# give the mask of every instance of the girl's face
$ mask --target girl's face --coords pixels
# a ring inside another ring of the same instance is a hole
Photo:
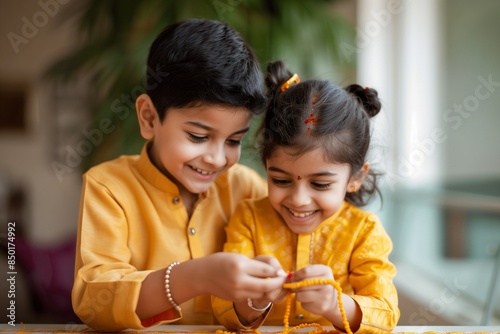
[[[196,194],[206,191],[219,175],[236,163],[240,156],[240,144],[244,135],[248,132],[251,113],[243,108],[215,105],[202,105],[193,107],[176,109],[170,109],[161,123],[156,113],[149,129],[145,132],[141,123],[141,131],[146,139],[152,139],[152,144],[149,154],[156,167],[173,182],[178,186],[181,195]]]
[[[326,161],[321,147],[297,157],[288,154],[281,148],[277,148],[266,161],[269,198],[272,205],[292,231],[298,234],[311,232],[326,219],[336,213],[343,202],[347,190],[357,186],[350,179],[350,166],[346,164],[339,164]]]

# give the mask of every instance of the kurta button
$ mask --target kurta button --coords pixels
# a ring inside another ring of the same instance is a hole
[[[190,236],[191,235],[195,235],[196,233],[196,232],[195,228],[190,228],[189,231]]]
[[[173,199],[173,203],[176,204],[178,204],[180,200],[179,201],[179,197],[174,197]]]
[[[303,314],[298,314],[298,316],[297,314],[295,318],[299,320],[301,320],[305,317],[304,316]]]

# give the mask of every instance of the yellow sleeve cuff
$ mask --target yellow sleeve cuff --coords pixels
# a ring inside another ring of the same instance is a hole
[[[217,319],[226,329],[234,331],[255,329],[260,327],[266,319],[269,313],[272,308],[272,306],[267,309],[262,315],[250,324],[243,324],[236,313],[233,302],[216,297],[212,296],[211,298],[212,302],[212,306],[214,314]]]

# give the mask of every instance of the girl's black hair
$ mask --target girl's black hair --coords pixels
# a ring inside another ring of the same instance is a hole
[[[265,116],[260,129],[260,149],[262,161],[266,164],[266,160],[278,146],[287,148],[289,153],[295,155],[300,155],[308,151],[319,147],[323,149],[327,161],[350,165],[352,177],[362,172],[361,168],[365,164],[371,136],[370,119],[379,113],[381,106],[377,91],[371,88],[364,88],[356,84],[342,88],[328,81],[310,80],[291,85],[288,89],[282,92],[280,86],[293,76],[281,60],[268,64],[267,70],[266,85],[268,89],[268,104]],[[377,184],[377,178],[380,174],[370,168],[369,173],[358,191],[347,193],[345,199],[355,205],[360,206],[366,205],[375,193],[380,193]],[[314,117],[315,122],[306,124],[306,119]]]
[[[147,79],[146,90],[156,108],[161,120],[163,120],[168,109],[174,107],[178,108],[192,106],[200,103],[209,104],[219,104],[245,108],[254,113],[260,113],[265,107],[266,100],[264,92],[262,73],[258,62],[252,50],[237,32],[222,22],[200,19],[190,19],[169,26],[156,38],[150,49],[147,65]]]

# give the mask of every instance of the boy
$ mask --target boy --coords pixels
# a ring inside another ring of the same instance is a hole
[[[73,308],[82,321],[95,330],[117,331],[129,328],[139,329],[163,323],[210,325],[214,323],[209,294],[234,301],[264,297],[267,291],[275,291],[284,281],[284,275],[276,261],[266,258],[252,260],[240,255],[221,253],[225,239],[224,227],[240,200],[266,195],[266,184],[255,171],[238,164],[241,140],[248,130],[251,116],[261,111],[265,105],[262,74],[255,56],[237,32],[220,22],[191,19],[167,27],[152,44],[148,60],[147,94],[137,97],[136,106],[141,134],[148,141],[139,156],[123,156],[90,169],[84,176],[80,214],[74,286],[72,296]],[[154,73],[163,73],[160,81]]]

